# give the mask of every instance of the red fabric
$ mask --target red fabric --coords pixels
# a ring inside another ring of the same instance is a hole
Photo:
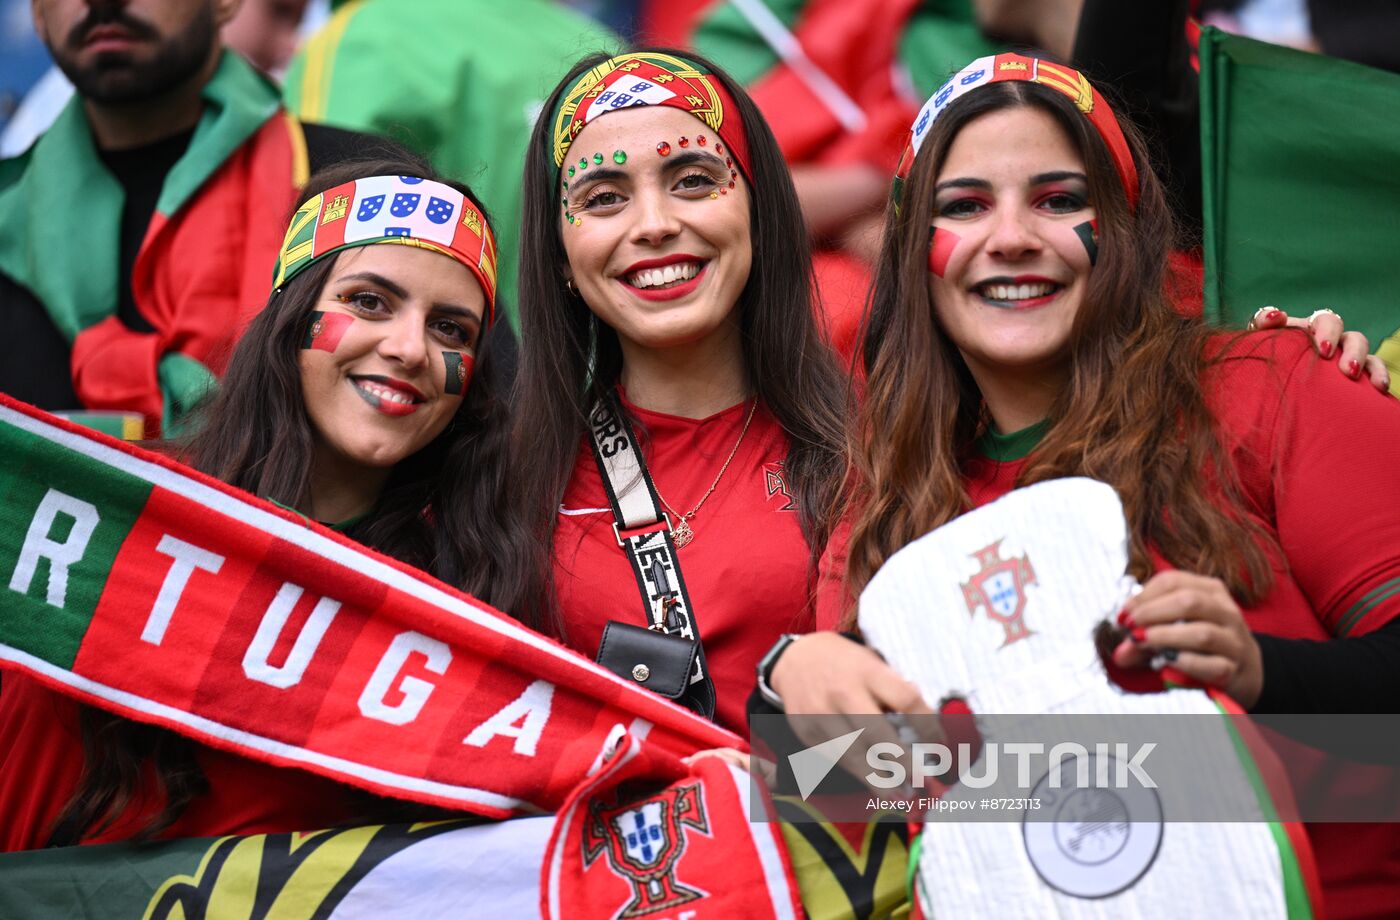
[[[638,45],[648,47],[670,47],[681,48],[690,47],[690,37],[697,23],[712,4],[712,0],[641,0],[639,14],[639,32]]]
[[[715,757],[700,757],[688,766],[670,755],[644,747],[631,735],[622,735],[618,747],[560,809],[543,862],[540,916],[554,920],[566,917],[741,917],[751,920],[803,917],[798,888],[778,821],[750,819],[751,814],[775,814],[771,800],[751,783],[747,773]]]
[[[788,161],[832,165],[865,162],[890,173],[918,108],[898,93],[893,81],[900,34],[919,0],[815,0],[805,5],[793,30],[807,56],[861,108],[868,120],[864,131],[848,134],[831,111],[786,64],[780,63],[749,88],[750,95],[760,107]]]
[[[76,789],[84,760],[78,726],[79,704],[19,672],[6,671],[0,681],[0,816],[0,852],[44,847],[57,817]],[[310,830],[351,823],[356,819],[356,794],[348,787],[301,770],[275,767],[197,744],[197,759],[209,783],[209,793],[196,799],[160,838],[200,837]],[[84,844],[109,843],[129,838],[160,810],[164,801],[157,796],[151,776],[142,796],[104,833],[83,839]]]
[[[781,465],[790,447],[784,432],[762,405],[758,408],[745,438],[719,485],[691,521],[695,540],[678,553],[718,697],[715,721],[747,738],[746,700],[754,684],[756,664],[782,633],[812,630],[809,552]],[[565,643],[590,658],[596,655],[604,626],[613,619],[643,625],[642,601],[630,564],[614,538],[606,494],[588,442],[583,441],[563,500],[554,538],[556,587],[566,629]],[[688,512],[706,492],[738,439],[748,408],[747,401],[699,421],[653,412],[626,403],[657,490],[680,513]]]
[[[84,405],[93,410],[138,410],[147,418],[148,434],[154,436],[164,407],[156,369],[162,355],[180,351],[221,375],[239,331],[265,303],[273,269],[297,191],[293,183],[293,154],[287,117],[280,110],[231,156],[174,216],[155,213],[134,264],[131,282],[137,307],[156,331],[148,334],[131,330],[114,317],[80,332],[73,343],[71,363],[75,388]]]
[[[1341,624],[1342,617],[1370,590],[1400,575],[1400,515],[1377,510],[1400,506],[1400,477],[1396,476],[1395,458],[1400,456],[1400,401],[1342,376],[1332,362],[1318,358],[1302,332],[1249,334],[1228,347],[1229,358],[1206,373],[1208,401],[1240,481],[1249,515],[1280,541],[1289,568],[1274,567],[1274,588],[1264,600],[1243,612],[1251,630],[1290,638],[1327,639]],[[1319,866],[1329,918],[1388,916],[1400,902],[1400,824],[1308,824]],[[969,468],[968,488],[977,507],[1010,491],[1025,461],[976,460]],[[1400,594],[1378,603],[1346,632],[1347,636],[1368,633],[1400,614]],[[1365,441],[1358,444],[1340,432],[1365,432]]]

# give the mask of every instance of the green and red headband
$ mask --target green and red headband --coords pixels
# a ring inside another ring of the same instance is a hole
[[[587,124],[603,115],[633,107],[656,105],[674,107],[693,115],[718,135],[747,179],[752,182],[749,147],[742,120],[731,96],[717,76],[693,62],[675,55],[641,51],[614,57],[582,74],[562,96],[551,115],[549,139],[553,181],[557,185],[574,140]]]
[[[977,59],[966,66],[941,86],[923,106],[911,127],[910,135],[895,175],[893,195],[897,207],[903,182],[907,177],[922,143],[936,120],[955,100],[981,87],[999,82],[1020,81],[1037,83],[1059,92],[1071,99],[1094,127],[1106,145],[1124,188],[1130,208],[1135,208],[1139,197],[1138,175],[1130,150],[1114,113],[1101,95],[1081,72],[1065,66],[1014,53],[1004,53]]]
[[[317,261],[345,249],[372,244],[395,244],[416,246],[442,254],[464,265],[480,282],[486,298],[486,323],[493,322],[497,281],[497,247],[492,230],[479,209],[462,192],[442,183],[410,176],[375,176],[344,183],[309,199],[298,208],[291,221],[274,270],[274,290]]]

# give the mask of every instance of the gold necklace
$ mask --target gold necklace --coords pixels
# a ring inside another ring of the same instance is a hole
[[[693,540],[694,533],[688,522],[700,509],[716,488],[736,454],[744,439],[756,410],[757,398],[755,398],[748,412],[739,437],[734,446],[708,490],[691,510],[683,515],[677,512],[661,494],[658,486],[657,494],[665,508],[673,515],[678,516],[678,522],[673,527],[672,534],[677,549],[683,548]]]

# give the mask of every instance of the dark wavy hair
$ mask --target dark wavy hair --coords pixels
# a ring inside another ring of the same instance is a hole
[[[506,609],[514,603],[507,574],[517,570],[518,540],[512,538],[513,516],[506,513],[503,463],[507,432],[503,386],[492,358],[493,331],[486,331],[478,345],[476,370],[461,405],[442,434],[394,468],[369,514],[344,532],[355,541],[435,575],[489,603]],[[197,413],[194,434],[185,441],[161,446],[193,467],[235,487],[291,508],[308,508],[314,435],[303,401],[298,355],[307,324],[336,260],[329,258],[316,262],[275,291],[239,339],[218,392]],[[69,845],[110,828],[138,796],[150,764],[165,801],[162,809],[133,838],[152,838],[175,822],[193,799],[209,790],[197,761],[195,744],[181,735],[84,706],[78,716],[85,764],[78,786],[53,828],[49,845]],[[437,177],[426,162],[404,152],[393,157],[344,163],[313,175],[302,193],[302,200],[349,181],[379,175],[415,176],[448,184],[482,207],[467,186]],[[381,802],[365,795],[365,815],[385,813]]]
[[[1121,124],[1139,171],[1139,203],[1132,209],[1106,146],[1088,119],[1061,93],[1032,83],[1005,82],[978,89],[949,106],[936,121],[917,156],[897,210],[891,205],[863,341],[866,392],[857,412],[851,450],[859,481],[852,498],[853,523],[847,562],[847,587],[854,598],[888,557],[909,542],[966,511],[971,503],[961,477],[977,440],[989,423],[980,392],[957,348],[937,322],[926,266],[937,176],[957,134],[973,120],[995,111],[1024,106],[1050,113],[1083,159],[1099,227],[1098,257],[1070,335],[1070,377],[1050,410],[1050,427],[1018,478],[1017,486],[1065,476],[1088,476],[1107,482],[1119,491],[1129,524],[1131,572],[1141,580],[1151,575],[1150,546],[1176,567],[1218,577],[1246,604],[1266,593],[1272,577],[1263,531],[1243,516],[1236,478],[1219,441],[1201,384],[1210,332],[1199,319],[1182,317],[1170,307],[1164,289],[1174,224],[1140,136],[1130,124]]]
[[[791,444],[784,466],[799,503],[801,525],[815,561],[827,539],[835,497],[847,468],[844,453],[844,381],[835,359],[824,342],[813,298],[813,276],[807,234],[787,165],[767,124],[745,91],[711,62],[689,51],[637,49],[677,55],[709,69],[732,95],[748,140],[752,163],[750,210],[753,268],[737,304],[746,369],[757,395],[782,427]],[[558,230],[559,199],[550,156],[550,123],[543,116],[536,124],[526,156],[521,248],[530,257],[522,261],[520,279],[522,348],[515,403],[512,472],[520,477],[517,490],[532,540],[530,558],[523,576],[523,609],[527,622],[560,635],[561,626],[552,586],[553,534],[557,509],[572,470],[592,405],[612,392],[621,372],[622,354],[616,334],[568,292],[560,268],[568,262]],[[550,95],[542,110],[548,114],[580,75],[611,57],[596,53],[577,62]]]

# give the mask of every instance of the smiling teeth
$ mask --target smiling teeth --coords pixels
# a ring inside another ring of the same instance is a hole
[[[356,385],[363,391],[384,401],[405,405],[413,404],[414,400],[410,395],[377,383],[368,381],[356,381]]]
[[[1045,283],[1012,285],[998,284],[986,285],[981,288],[983,296],[993,300],[1006,301],[1013,301],[1024,300],[1046,296],[1052,293],[1058,286],[1052,283]]]
[[[660,268],[644,269],[627,276],[628,284],[638,288],[651,288],[690,280],[698,274],[700,265],[694,262],[685,262],[665,266]]]

